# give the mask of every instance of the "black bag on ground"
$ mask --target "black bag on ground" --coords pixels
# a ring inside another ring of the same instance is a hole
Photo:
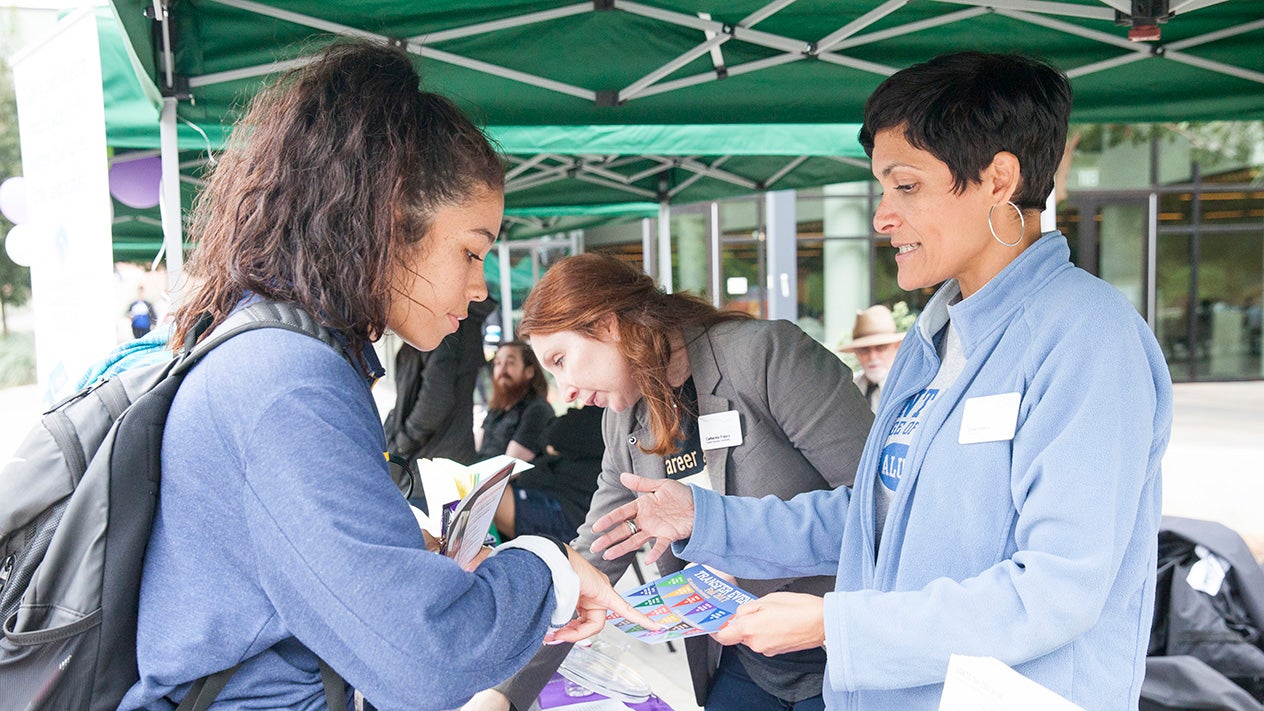
[[[1264,711],[1264,573],[1239,535],[1219,523],[1165,516],[1160,527],[1156,600],[1140,709],[1212,709]],[[1210,579],[1210,584],[1191,585],[1191,571],[1195,580]],[[1210,575],[1201,575],[1210,567]]]
[[[170,405],[186,373],[213,347],[244,331],[265,327],[283,328],[320,339],[345,356],[341,345],[306,313],[295,306],[264,301],[237,311],[196,348],[191,346],[210,323],[205,316],[181,353],[167,363],[136,368],[92,385],[49,410],[0,471],[0,647],[0,705],[6,709],[114,711],[129,688],[137,681],[136,628],[141,573],[159,490],[162,435]],[[220,673],[200,682],[183,708],[207,707],[231,672]]]

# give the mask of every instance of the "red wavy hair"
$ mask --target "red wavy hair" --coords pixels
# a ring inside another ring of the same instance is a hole
[[[642,451],[663,456],[673,453],[683,436],[678,408],[684,405],[668,380],[668,367],[671,360],[673,336],[683,336],[684,329],[691,326],[705,328],[720,322],[751,318],[744,313],[719,310],[704,300],[688,293],[666,294],[659,290],[652,278],[626,263],[607,255],[587,253],[565,259],[552,266],[530,293],[523,307],[523,318],[518,330],[521,337],[570,331],[592,338],[599,338],[599,328],[608,316],[614,316],[619,335],[618,352],[630,363],[633,380],[647,404],[656,446]]]

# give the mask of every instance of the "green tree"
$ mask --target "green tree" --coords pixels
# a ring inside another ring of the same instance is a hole
[[[11,69],[6,56],[0,53],[0,181],[21,174],[21,167],[16,102]],[[0,231],[4,236],[0,241],[0,335],[8,337],[8,312],[11,307],[22,305],[30,296],[30,274],[28,269],[19,266],[10,260],[4,247],[4,241],[13,225],[0,215]],[[9,47],[17,46],[13,21],[0,23],[0,46]]]

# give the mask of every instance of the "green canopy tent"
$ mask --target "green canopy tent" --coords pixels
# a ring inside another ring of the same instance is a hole
[[[1049,58],[1069,73],[1076,87],[1076,120],[1102,122],[1264,118],[1264,6],[1257,0],[713,0],[563,2],[362,0],[318,4],[279,0],[113,0],[125,30],[147,75],[161,88],[196,100],[181,104],[179,114],[195,122],[220,122],[254,90],[261,76],[302,63],[312,50],[342,34],[397,42],[419,57],[428,87],[464,101],[492,126],[633,124],[838,123],[858,121],[864,100],[880,81],[895,70],[946,51],[965,49],[1015,50]],[[1154,42],[1129,42],[1129,35],[1162,37]]]
[[[678,146],[679,153],[647,141],[637,150],[602,152],[587,142],[570,154],[530,145],[511,159],[508,205],[538,209],[577,204],[598,205],[699,200],[724,194],[852,179],[866,174],[846,152],[851,139],[800,152],[777,146],[815,128],[857,122],[866,97],[881,80],[900,68],[950,50],[979,49],[1019,51],[1046,57],[1068,72],[1076,91],[1075,121],[1122,122],[1264,118],[1264,4],[1256,0],[719,0],[559,2],[360,0],[316,5],[289,0],[113,0],[135,61],[163,96],[164,156],[173,163],[176,117],[207,129],[226,126],[267,75],[305,63],[314,51],[343,35],[397,43],[417,56],[426,87],[453,97],[509,144],[514,131],[567,132],[654,132]],[[734,133],[701,149],[668,139],[690,134],[723,136],[717,127],[755,127],[746,145],[771,145],[773,155],[739,154]],[[537,212],[532,229],[553,229]],[[837,177],[839,165],[850,170],[850,177]]]
[[[868,167],[856,138],[858,125],[792,125],[686,126],[673,125],[529,126],[491,127],[489,131],[507,160],[507,233],[512,240],[656,215],[662,202],[693,202],[772,188],[796,188],[867,177]],[[109,142],[119,160],[156,154],[160,144],[159,121],[161,98],[156,88],[136,70],[138,63],[119,30],[112,12],[98,11]],[[231,127],[226,123],[203,120],[197,123],[179,117],[181,204],[187,208],[195,197],[207,159],[222,147]],[[136,210],[115,202],[115,258],[149,261],[162,251],[163,231],[158,208]]]

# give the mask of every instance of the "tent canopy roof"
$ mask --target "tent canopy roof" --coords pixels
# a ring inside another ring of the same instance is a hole
[[[1264,118],[1264,8],[1258,0],[1169,0],[1165,3],[1106,0],[711,0],[565,2],[492,0],[354,0],[316,4],[294,0],[186,0],[168,4],[174,64],[171,83],[155,52],[151,0],[113,0],[139,62],[158,87],[173,85],[196,100],[181,105],[181,114],[192,121],[221,122],[254,91],[263,75],[298,63],[339,34],[395,40],[416,56],[427,88],[454,97],[490,125],[515,126],[574,124],[856,123],[870,91],[890,73],[940,53],[966,49],[1022,52],[1050,59],[1073,78],[1077,121],[1122,122]],[[1130,27],[1153,23],[1162,34],[1158,42],[1129,42]],[[1133,8],[1165,4],[1170,14],[1150,21]]]
[[[158,104],[162,93],[181,96],[179,135],[190,186],[197,186],[196,152],[220,148],[238,112],[271,74],[296,66],[342,35],[396,42],[413,54],[427,89],[454,97],[500,143],[509,163],[506,201],[511,231],[547,232],[564,213],[586,213],[591,218],[647,214],[647,203],[699,201],[768,189],[805,187],[868,177],[867,162],[855,139],[865,100],[886,75],[941,53],[967,49],[1021,52],[1047,58],[1069,74],[1076,93],[1073,120],[1090,123],[1264,118],[1264,6],[1259,0],[1170,0],[1163,18],[1134,17],[1134,8],[1156,4],[1126,0],[602,0],[592,2],[484,0],[345,0],[334,4],[288,0],[162,0],[167,24],[153,21],[154,0],[112,0],[126,39],[102,50],[106,75],[108,136],[112,147],[156,149]],[[1156,24],[1162,40],[1134,43],[1127,39],[1131,27]]]

